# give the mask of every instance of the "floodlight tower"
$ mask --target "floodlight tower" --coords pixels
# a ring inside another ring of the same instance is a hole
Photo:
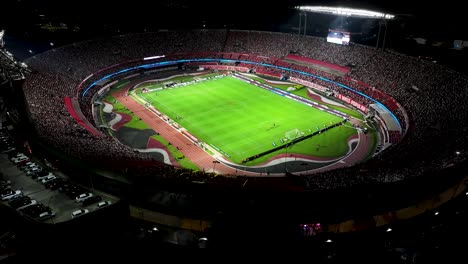
[[[3,30],[1,30],[0,33],[0,48],[3,48],[4,46],[4,41],[3,39],[5,31]]]
[[[382,50],[386,49],[385,48],[386,37],[388,29],[387,19],[381,19],[379,22],[379,27],[377,39],[376,45],[376,49],[380,48],[379,47],[380,40],[381,36],[382,27],[384,27],[384,35],[382,45]]]
[[[301,30],[303,27],[304,29],[302,34],[305,35],[306,35],[307,25],[307,13],[305,11],[301,11],[299,14],[299,21],[298,34],[301,35]],[[302,20],[303,22],[304,20],[303,24],[304,23],[302,27]]]

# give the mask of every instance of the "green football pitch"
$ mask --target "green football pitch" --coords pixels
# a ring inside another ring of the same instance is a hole
[[[221,78],[215,78],[182,86],[138,94],[160,111],[168,116],[202,141],[219,150],[228,159],[235,163],[239,163],[246,158],[271,149],[287,142],[297,136],[310,134],[326,126],[340,122],[342,118],[314,108],[235,78],[228,76]],[[347,153],[349,149],[347,139],[357,131],[348,124],[339,126],[271,154],[269,157],[282,153],[293,153],[323,157],[339,157]],[[249,166],[265,160],[263,159],[255,160],[248,163]]]

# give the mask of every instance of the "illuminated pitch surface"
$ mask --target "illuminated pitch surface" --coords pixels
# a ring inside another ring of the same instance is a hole
[[[342,118],[338,117],[237,79],[233,77],[226,77],[218,79],[213,79],[178,87],[165,89],[142,94],[138,94],[151,102],[153,106],[174,120],[202,141],[219,149],[226,154],[226,158],[236,163],[240,163],[245,158],[261,153],[281,144],[280,139],[284,139],[286,132],[297,129],[307,134],[315,131],[319,128],[342,121]],[[278,151],[262,159],[249,162],[249,165],[264,161],[265,159],[284,152],[327,157],[338,157],[344,155],[348,150],[347,139],[357,131],[347,126],[341,126],[296,144],[292,147]]]

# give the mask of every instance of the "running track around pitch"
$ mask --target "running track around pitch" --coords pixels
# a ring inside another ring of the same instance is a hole
[[[173,145],[179,147],[179,151],[188,158],[201,169],[207,171],[213,171],[213,161],[216,160],[171,126],[165,122],[155,114],[147,109],[130,96],[127,95],[130,87],[136,83],[131,82],[117,92],[111,94],[128,109],[145,122],[149,126]],[[302,173],[316,173],[347,166],[353,165],[363,160],[368,155],[370,140],[368,135],[358,131],[359,142],[355,150],[347,156],[339,161],[327,166],[317,169],[311,170]],[[216,164],[216,173],[233,175],[256,176],[260,176],[269,177],[267,175],[241,170],[237,170],[221,162]],[[273,173],[269,176],[280,176],[280,174]],[[285,175],[281,173],[281,176]]]
[[[174,146],[179,147],[179,151],[201,169],[208,171],[212,171],[214,166],[213,162],[215,159],[204,151],[183,135],[146,108],[135,100],[130,96],[127,96],[127,92],[131,85],[131,83],[119,91],[111,94],[128,109],[141,119],[145,123],[167,140]],[[215,170],[216,172],[222,174],[229,174],[234,175],[236,174],[250,176],[260,176],[260,174],[246,171],[239,171],[222,163],[217,163]]]

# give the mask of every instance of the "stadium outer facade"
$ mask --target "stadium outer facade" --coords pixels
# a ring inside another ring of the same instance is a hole
[[[463,131],[457,129],[459,123],[467,118],[464,103],[467,97],[461,89],[468,83],[465,78],[445,68],[399,54],[386,53],[355,44],[347,47],[326,43],[322,39],[269,32],[239,31],[203,31],[167,32],[121,36],[108,39],[84,42],[53,50],[31,58],[26,62],[37,71],[29,76],[24,89],[38,136],[36,148],[45,155],[54,155],[49,148],[66,156],[57,159],[68,165],[78,160],[90,165],[130,176],[128,180],[134,184],[119,189],[142,190],[138,197],[130,197],[136,204],[172,213],[178,211],[148,204],[144,197],[158,189],[185,192],[190,191],[192,195],[203,197],[217,195],[225,204],[209,202],[192,205],[202,208],[202,214],[190,216],[200,219],[206,219],[221,207],[234,211],[245,206],[246,200],[257,199],[256,208],[270,208],[261,211],[267,215],[279,212],[298,223],[312,221],[334,223],[351,218],[372,219],[373,225],[382,225],[415,214],[411,213],[398,217],[397,208],[410,208],[417,201],[426,201],[425,211],[461,193],[464,188],[460,183],[464,175],[465,154],[464,150]],[[276,179],[233,177],[215,177],[209,174],[190,172],[155,163],[146,156],[132,151],[105,137],[92,124],[93,97],[99,92],[95,83],[104,76],[121,78],[135,73],[124,69],[135,68],[137,74],[157,66],[163,68],[171,65],[174,60],[176,65],[216,62],[219,67],[244,67],[275,76],[286,74],[294,78],[305,79],[342,94],[364,106],[376,101],[392,111],[402,128],[401,142],[393,145],[367,162],[352,167],[299,177],[294,175]],[[345,76],[333,75],[310,68],[291,64],[282,59],[293,47],[304,47],[304,56],[339,65],[355,65]],[[64,98],[75,103],[83,113],[82,128],[64,112]],[[445,95],[451,106],[430,100],[432,93]],[[450,82],[450,91],[434,91],[440,82]],[[329,225],[328,231],[341,231],[350,229]],[[419,95],[413,93],[411,86],[418,86]],[[322,75],[333,78],[334,82],[325,81]],[[38,102],[48,102],[45,111]],[[437,195],[436,202],[427,203],[427,198],[432,199]],[[152,67],[137,68],[143,64],[152,64]],[[232,203],[232,195],[242,198]],[[95,173],[91,170],[78,168],[86,173]],[[350,224],[354,230],[358,222],[354,221]],[[165,54],[164,57],[151,57],[155,54]],[[315,207],[305,210],[312,202]],[[451,111],[455,115],[447,116]]]

